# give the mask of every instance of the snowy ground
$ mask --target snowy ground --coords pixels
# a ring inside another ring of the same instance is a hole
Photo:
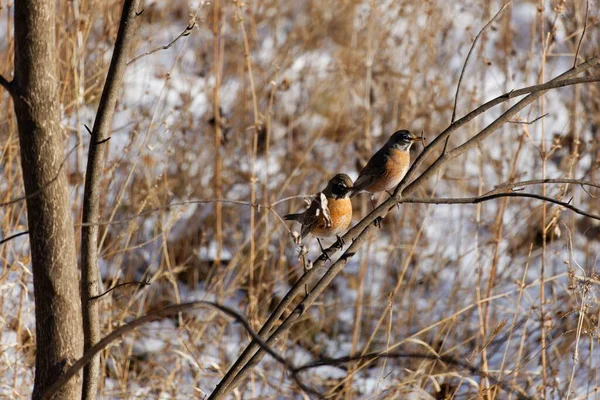
[[[315,193],[338,171],[357,177],[357,168],[396,128],[408,128],[432,139],[449,124],[456,82],[472,39],[503,3],[461,1],[454,4],[380,1],[370,2],[249,2],[242,11],[249,41],[258,116],[254,116],[252,88],[244,55],[244,43],[234,4],[224,6],[220,103],[225,122],[222,147],[222,199],[250,202],[253,183],[259,204],[275,205],[254,215],[246,205],[223,203],[222,267],[212,266],[218,252],[214,202],[176,206],[113,225],[103,235],[101,270],[106,287],[121,281],[151,279],[152,285],[115,294],[103,302],[105,331],[172,302],[216,300],[243,313],[257,329],[302,271],[288,231],[276,216],[303,207],[302,198],[282,199]],[[540,272],[544,264],[548,399],[565,398],[573,370],[572,399],[598,399],[600,285],[574,280],[594,276],[600,266],[600,238],[589,234],[599,225],[549,205],[547,222],[557,215],[543,256],[540,241],[541,203],[528,199],[499,200],[479,205],[404,205],[384,221],[384,228],[368,241],[288,338],[280,353],[297,366],[322,357],[339,357],[362,351],[389,350],[448,355],[481,369],[484,354],[493,377],[534,397],[541,383]],[[134,56],[172,41],[193,19],[196,25],[190,36],[129,66],[110,142],[103,216],[114,221],[171,203],[215,199],[214,64],[211,2],[145,3],[147,17],[138,30],[139,39]],[[560,143],[546,162],[546,178],[574,177],[598,182],[598,118],[590,104],[598,104],[598,85],[594,90],[584,86],[553,91],[518,116],[525,122],[549,113],[533,125],[506,124],[478,150],[456,160],[418,196],[472,197],[510,179],[518,181],[542,178],[541,148]],[[200,311],[146,325],[107,350],[102,398],[193,398],[209,394],[249,340],[242,327],[209,311]],[[542,17],[535,2],[519,0],[489,28],[474,51],[461,88],[457,117],[506,91],[548,80],[571,67],[573,47],[581,33],[585,4],[558,9],[546,1]],[[1,282],[0,397],[28,397],[33,380],[33,290],[25,236],[11,241],[4,253],[6,269]],[[483,383],[481,377],[457,365],[442,366],[429,360],[400,358],[380,361],[357,371],[350,384],[354,398],[433,398],[442,385],[451,385],[457,398],[473,398]],[[235,390],[235,398],[305,398],[279,364],[266,356],[247,383]],[[327,366],[303,373],[304,382],[326,392],[347,376],[346,370]],[[498,117],[508,106],[500,105],[456,133],[448,145],[456,147]],[[571,186],[562,199],[598,215],[600,204],[583,188]],[[599,6],[592,0],[589,19],[594,21],[582,45],[581,57],[597,54]],[[76,114],[64,112],[64,126],[77,127],[77,120],[92,124],[96,103],[82,103]],[[541,17],[546,31],[555,26],[550,57],[543,61],[538,26]],[[100,35],[105,23],[97,23],[90,37],[108,44],[90,43],[90,64],[110,42]],[[254,119],[267,128],[270,139],[267,153],[264,134],[257,135],[257,152],[253,152]],[[581,138],[580,156],[569,175],[573,136]],[[79,211],[83,186],[74,182],[72,189],[75,216]],[[355,203],[355,223],[370,206],[366,198]],[[193,285],[179,273],[191,267],[201,271]],[[84,171],[85,160],[72,158],[71,171]],[[560,197],[563,185],[547,186],[549,196]],[[494,286],[487,292],[491,269],[495,268]],[[517,395],[504,387],[497,398]],[[310,242],[312,260],[318,255],[316,243]],[[540,194],[542,187],[532,186],[526,190]],[[251,244],[251,217],[256,227]],[[17,223],[27,226],[23,212]],[[497,241],[498,219],[503,229]],[[251,289],[250,269],[256,281]],[[416,145],[413,158],[423,149]]]

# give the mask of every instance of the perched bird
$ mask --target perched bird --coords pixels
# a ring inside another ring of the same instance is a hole
[[[344,232],[350,224],[352,217],[352,205],[349,197],[353,190],[351,178],[345,174],[336,174],[328,183],[327,187],[321,192],[315,196],[307,210],[301,213],[284,215],[283,219],[296,221],[302,224],[301,231],[301,239],[304,239],[309,233],[316,237],[323,251],[320,239],[334,236],[337,238],[339,247],[344,245],[339,234]]]
[[[410,166],[410,157],[409,150],[412,144],[416,141],[422,140],[407,130],[399,130],[392,135],[381,149],[376,152],[361,171],[353,186],[354,186],[351,198],[361,192],[366,191],[372,194],[384,191],[389,191],[395,188],[405,176]]]

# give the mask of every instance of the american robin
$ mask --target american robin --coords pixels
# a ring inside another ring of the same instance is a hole
[[[422,140],[407,130],[399,130],[390,137],[383,147],[376,152],[361,171],[358,177],[354,183],[354,189],[351,198],[361,192],[366,191],[372,194],[384,191],[389,191],[395,188],[405,176],[410,166],[410,155],[409,150],[412,144],[416,141]]]
[[[338,240],[338,245],[343,247],[343,242],[339,235],[345,231],[351,222],[352,216],[352,205],[349,197],[352,192],[352,180],[347,174],[336,174],[328,183],[327,187],[321,192],[315,196],[307,210],[301,213],[284,215],[283,219],[296,221],[302,224],[301,231],[301,239],[304,239],[309,233],[316,237],[323,251],[320,239],[335,236]]]

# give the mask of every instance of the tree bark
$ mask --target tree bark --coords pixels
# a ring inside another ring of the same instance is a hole
[[[20,139],[21,159],[25,190],[27,196],[27,208],[34,286],[36,325],[36,365],[33,398],[38,399],[53,382],[60,378],[68,367],[83,355],[83,336],[74,233],[66,174],[64,169],[65,145],[60,125],[58,92],[57,55],[55,40],[55,0],[17,0],[15,4],[15,38],[14,77],[12,92]],[[81,374],[64,385],[58,395],[61,399],[79,399],[81,395]]]
[[[100,323],[97,302],[92,299],[99,294],[99,283],[100,275],[98,267],[98,222],[100,215],[100,205],[101,183],[103,172],[102,166],[105,159],[105,148],[112,125],[118,95],[123,83],[123,78],[127,64],[127,56],[135,30],[136,11],[139,5],[139,0],[125,0],[121,17],[120,25],[110,66],[98,108],[96,117],[91,135],[85,182],[82,223],[87,224],[82,227],[81,258],[82,283],[81,298],[83,314],[84,344],[86,352],[94,346],[100,339]],[[100,359],[98,355],[91,359],[89,364],[85,367],[83,377],[83,400],[95,400],[97,394],[100,376]]]

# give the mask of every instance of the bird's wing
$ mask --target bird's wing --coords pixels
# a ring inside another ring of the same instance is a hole
[[[321,192],[315,196],[311,203],[310,207],[305,211],[304,218],[302,225],[301,234],[301,238],[304,239],[312,230],[319,220],[319,216],[324,215],[326,219],[330,220],[329,214],[327,206],[327,201],[325,195]]]
[[[300,222],[301,224],[303,221],[305,212],[300,212],[302,213],[297,213],[287,214],[283,216],[283,218],[284,220]]]
[[[365,167],[360,172],[358,177],[354,183],[354,194],[359,192],[365,190],[379,177],[383,176],[386,171],[385,167],[387,160],[388,156],[384,150],[385,149],[380,149],[369,161]]]

